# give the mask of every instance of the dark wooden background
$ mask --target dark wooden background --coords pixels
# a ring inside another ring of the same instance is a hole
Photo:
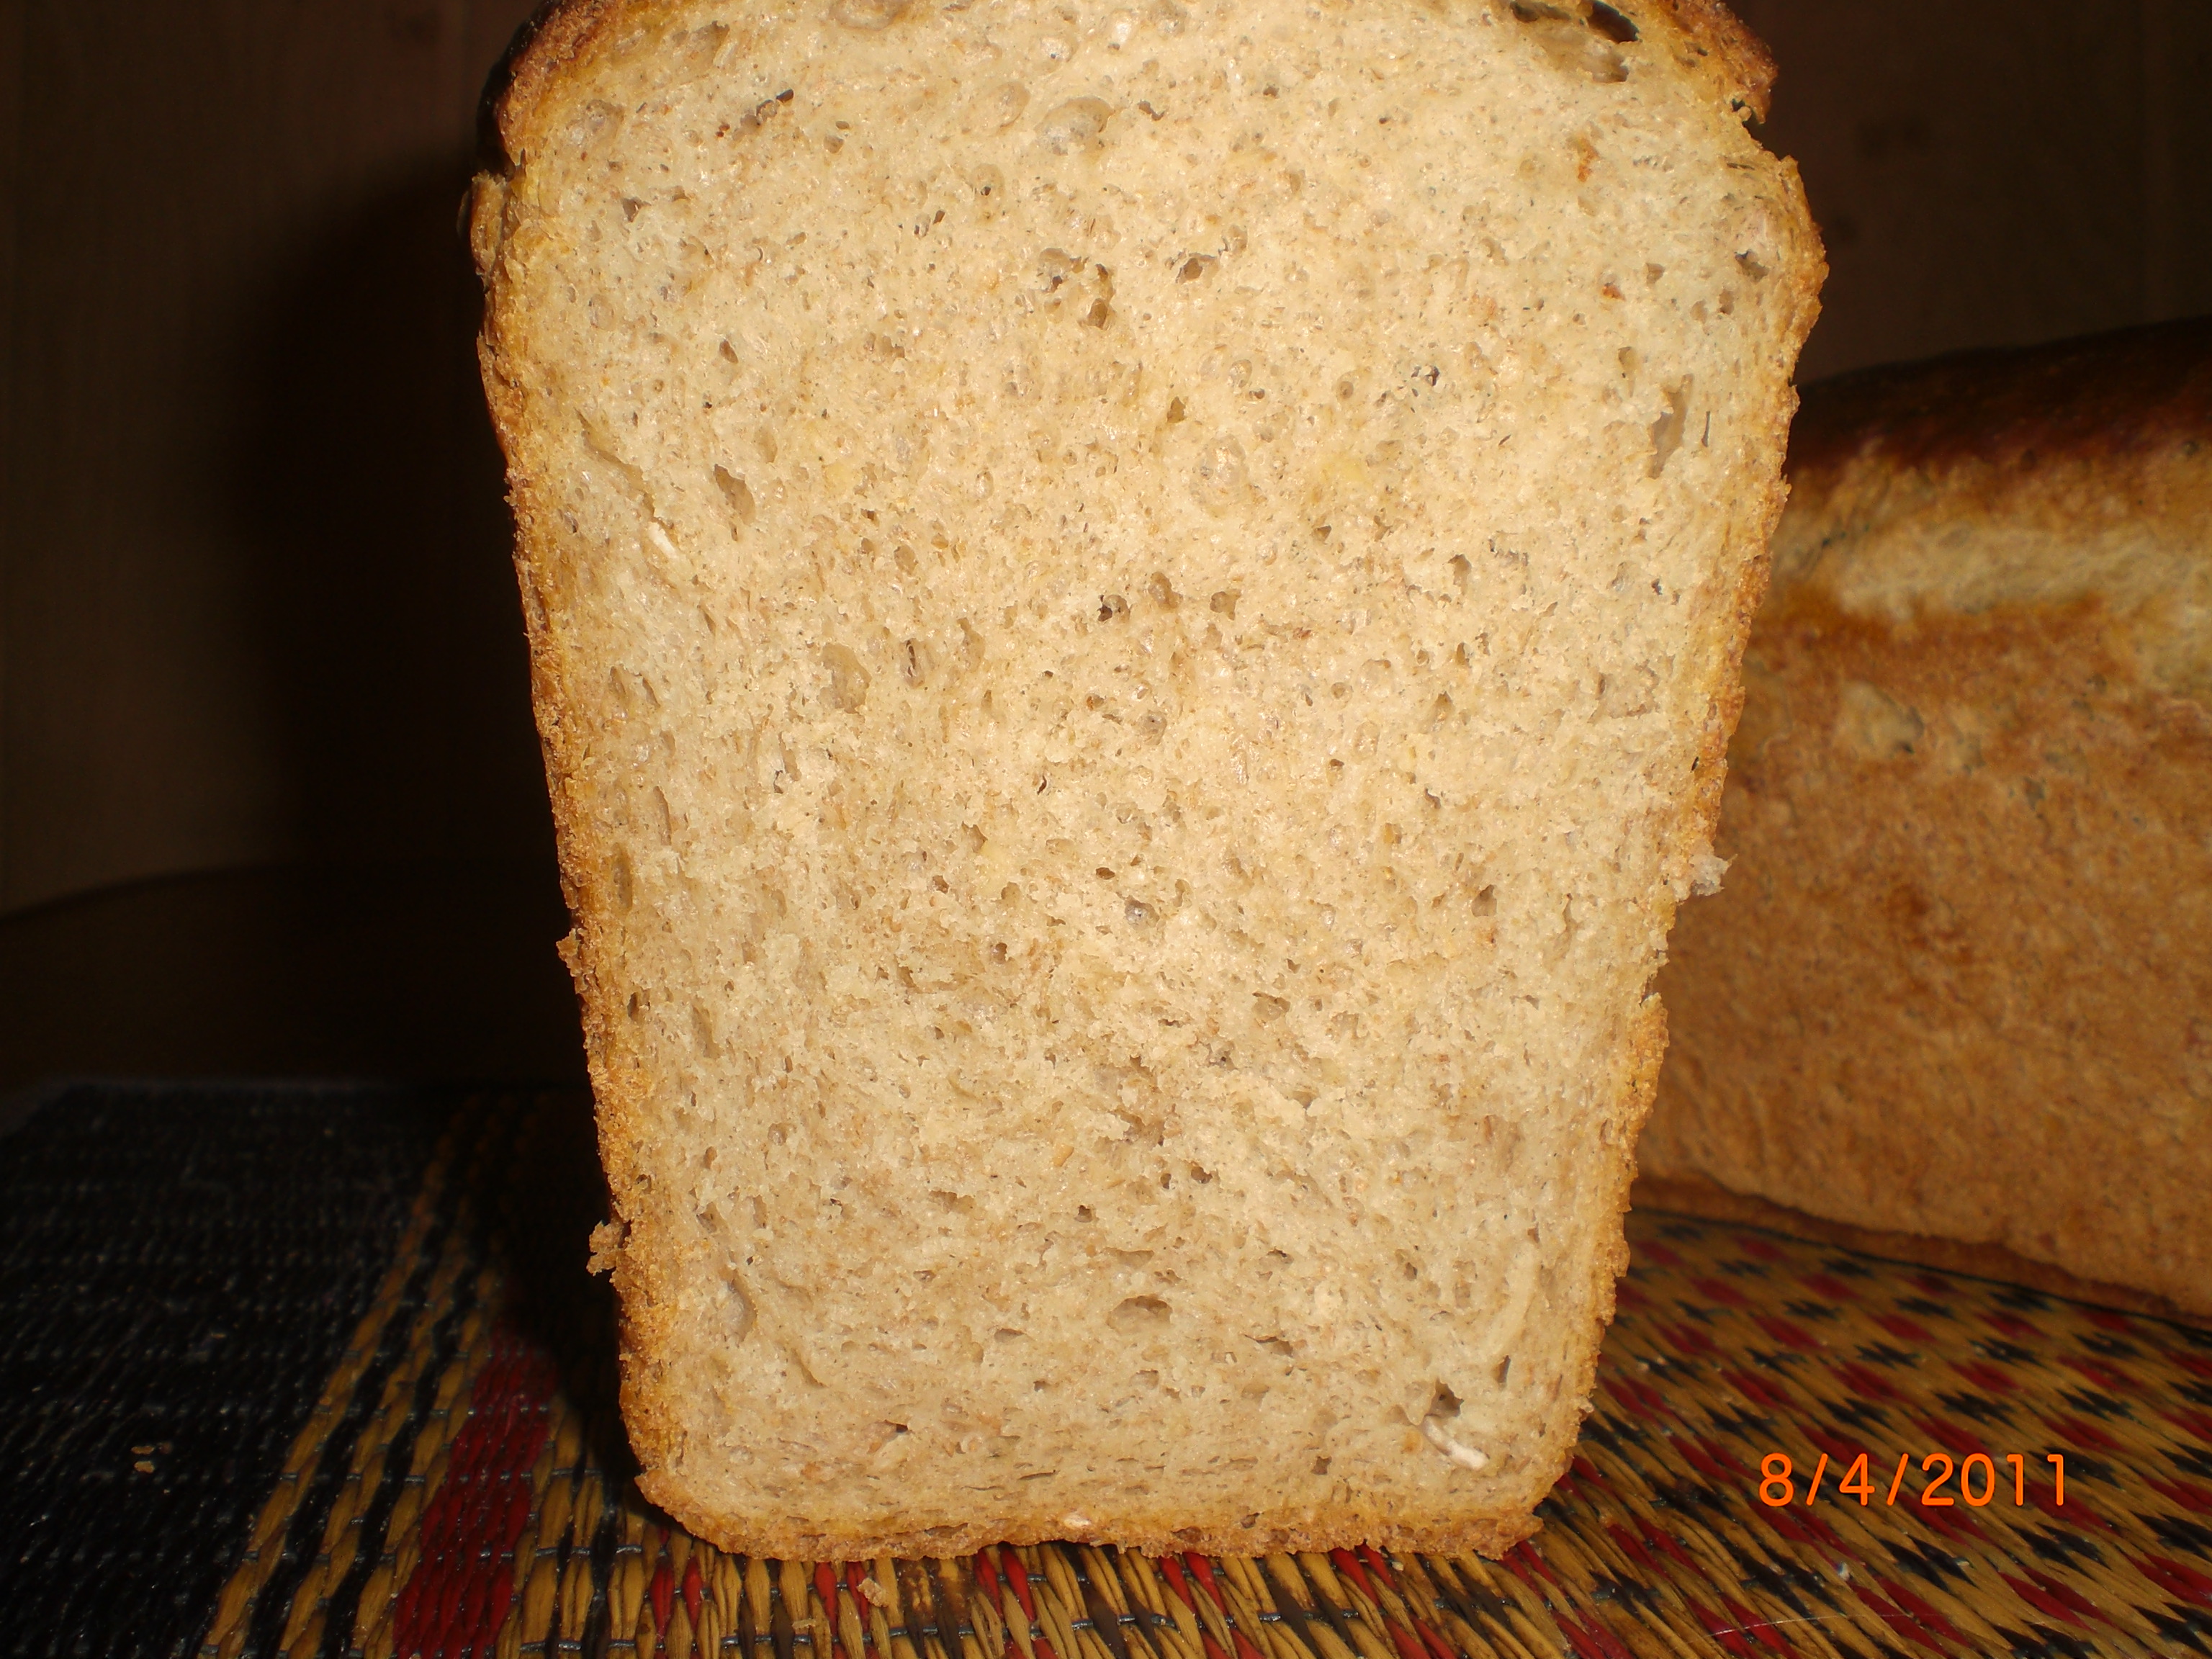
[[[493,446],[474,379],[475,287],[455,231],[483,82],[531,0],[0,0],[0,1091],[58,1073],[356,1073],[571,1078],[580,1067],[573,1008],[550,946],[562,930]],[[1979,344],[2025,342],[2211,309],[2212,4],[2181,0],[1747,0],[1739,9],[1783,65],[1769,146],[1800,159],[1834,268],[1806,374]]]

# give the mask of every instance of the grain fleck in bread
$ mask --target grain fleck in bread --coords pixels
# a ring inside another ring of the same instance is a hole
[[[1848,376],[1808,390],[1791,444],[1792,499],[1776,539],[1774,589],[1754,628],[1718,843],[1733,861],[1723,894],[1686,912],[1662,981],[1674,1035],[1640,1159],[1650,1176],[1709,1184],[1858,1227],[1992,1246],[2205,1314],[2212,1305],[2212,321],[2191,321],[2020,352],[1984,353]]]
[[[1794,363],[1821,268],[1794,173],[1745,134],[1767,70],[1718,9],[1691,4],[1069,5],[574,2],[520,52],[499,115],[507,166],[480,181],[473,230],[489,291],[483,368],[510,465],[521,578],[616,1223],[600,1241],[624,1307],[624,1410],[650,1496],[720,1545],[781,1557],[932,1553],[1059,1535],[1164,1548],[1507,1547],[1570,1455],[1623,1254],[1619,1216],[1664,1030],[1649,986],[1677,902],[1701,876],[1747,620],[1762,585]]]

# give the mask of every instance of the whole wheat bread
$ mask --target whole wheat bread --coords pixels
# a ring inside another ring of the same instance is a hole
[[[483,364],[510,466],[520,568],[615,1221],[598,1241],[623,1306],[624,1411],[650,1497],[726,1548],[822,1559],[1064,1536],[1156,1548],[1507,1547],[1570,1456],[1624,1255],[1620,1218],[1664,1029],[1650,988],[1677,902],[1702,880],[1747,619],[1761,591],[1795,361],[1822,267],[1794,173],[1746,135],[1769,71],[1727,15],[1695,0],[1346,5],[570,0],[520,51],[498,112],[506,165],[479,180],[473,234],[489,294]]]
[[[1867,371],[1808,389],[1790,450],[1794,496],[1777,537],[1774,592],[1756,622],[1718,842],[1734,861],[1723,895],[1686,915],[1662,982],[1674,1033],[1643,1158],[1671,1200],[1710,1207],[1695,1181],[1864,1230],[1956,1243],[1990,1247],[2212,1315],[2212,321],[2197,320],[2048,346]]]

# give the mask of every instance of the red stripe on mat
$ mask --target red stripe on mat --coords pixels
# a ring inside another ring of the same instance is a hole
[[[550,1407],[560,1379],[551,1358],[531,1339],[507,1328],[495,1334],[493,1356],[470,1390],[467,1421],[453,1444],[445,1478],[429,1500],[422,1522],[422,1560],[397,1599],[393,1626],[396,1652],[430,1659],[458,1659],[465,1652],[486,1653],[506,1620],[514,1587],[513,1553],[527,1524],[534,1496],[531,1475],[547,1441]]]

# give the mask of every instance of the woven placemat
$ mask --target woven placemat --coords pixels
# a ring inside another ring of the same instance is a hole
[[[1579,1456],[1542,1511],[1546,1530],[1500,1561],[1356,1552],[1253,1559],[1142,1557],[1075,1545],[988,1550],[957,1562],[789,1563],[730,1557],[695,1540],[635,1498],[611,1405],[611,1311],[600,1291],[575,1291],[575,1239],[546,1223],[589,1179],[547,1113],[492,1102],[462,1118],[428,1180],[405,1247],[292,1451],[202,1646],[205,1655],[600,1653],[912,1659],[1452,1659],[1452,1655],[2152,1654],[2212,1650],[2212,1335],[1996,1284],[1890,1264],[1784,1237],[1656,1214],[1632,1218],[1634,1255]]]
[[[598,1189],[580,1102],[481,1097],[451,1118],[374,1289],[241,1533],[197,1650],[204,1655],[667,1655],[678,1659],[1469,1659],[1491,1654],[1587,1659],[1695,1655],[2212,1655],[2212,1333],[1768,1233],[1657,1213],[1631,1218],[1634,1256],[1578,1456],[1541,1511],[1545,1530],[1501,1560],[1354,1551],[1257,1559],[1146,1558],[1080,1545],[990,1549],[954,1562],[797,1563],[731,1557],[694,1540],[635,1497],[612,1399],[612,1307],[578,1267]]]
[[[386,1274],[414,1212],[437,1137],[455,1097],[366,1087],[93,1085],[57,1089],[0,1147],[0,1654],[175,1656],[191,1653],[285,1460],[292,1437],[325,1390],[364,1314],[392,1297]]]

